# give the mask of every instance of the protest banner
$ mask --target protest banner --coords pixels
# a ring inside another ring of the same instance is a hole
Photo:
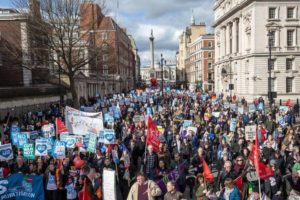
[[[37,139],[35,143],[35,156],[47,156],[48,153],[47,148],[47,142],[48,144],[47,139],[46,141],[43,137],[43,139]]]
[[[67,106],[65,109],[65,112],[66,126],[70,133],[77,135],[85,135],[91,132],[96,133],[103,129],[103,120],[102,113],[100,112],[95,113],[83,112]]]
[[[114,129],[103,129],[105,130],[101,130],[99,134],[99,138],[98,141],[99,143],[108,144],[115,144],[115,133]]]
[[[249,113],[252,113],[256,111],[256,108],[254,104],[250,104],[249,107]]]
[[[240,114],[244,114],[244,107],[242,106],[243,107],[238,107],[238,111]]]
[[[224,102],[224,108],[227,109],[230,107],[229,102]]]
[[[234,132],[237,126],[237,119],[236,118],[232,118],[230,124],[230,131]]]
[[[28,142],[28,138],[29,136],[25,133],[21,133],[17,135],[18,139],[18,146],[17,144],[18,148],[22,149],[24,144],[27,144]]]
[[[34,144],[30,143],[31,144],[24,144],[23,147],[23,155],[25,159],[30,160],[34,160],[35,156],[34,148]]]
[[[76,135],[75,138],[76,139],[75,142],[75,146],[80,147],[84,146],[83,145],[83,136]]]
[[[76,141],[76,137],[72,135],[67,135],[65,136],[59,140],[65,143],[66,148],[75,148]]]
[[[0,194],[1,200],[11,199],[22,200],[43,200],[45,199],[44,195],[43,176],[23,175],[25,174],[20,173],[16,173],[11,175],[6,178],[2,179],[0,179]]]
[[[117,200],[116,195],[116,181],[115,177],[116,175],[114,170],[103,169],[103,187],[102,185],[103,191],[103,200]]]
[[[17,145],[18,143],[18,134],[20,134],[20,128],[18,126],[14,125],[12,125],[10,129],[10,135],[11,141],[13,145]]]
[[[143,122],[145,119],[143,115],[135,115],[133,118],[133,122],[136,123]]]
[[[184,120],[183,125],[184,128],[188,128],[188,127],[192,126],[193,121],[191,120]]]
[[[0,161],[7,161],[13,159],[13,152],[11,144],[10,143],[8,144],[0,145]]]
[[[230,109],[234,111],[238,110],[237,109],[237,105],[235,104],[230,104]]]
[[[47,125],[43,125],[41,129],[43,136],[43,137],[47,138],[56,136],[55,135],[55,131],[54,124],[45,124]]]
[[[264,105],[261,101],[258,106],[258,110],[262,111],[263,109],[264,111]]]
[[[55,140],[54,146],[53,150],[52,155],[54,158],[58,158],[62,159],[65,158],[65,143],[61,141],[57,140]]]
[[[96,148],[97,139],[97,135],[92,133],[89,135],[88,145],[87,147],[87,151],[91,152],[95,152]]]
[[[283,113],[287,113],[289,109],[288,106],[280,106],[279,109],[279,111]]]
[[[220,112],[212,112],[212,116],[216,117],[214,118],[219,118],[220,114]]]
[[[110,112],[106,113],[104,115],[104,121],[108,123],[109,124],[113,124],[114,122],[114,118],[112,113]]]
[[[187,135],[190,135],[190,132],[193,132],[195,135],[197,132],[197,127],[188,127],[187,130]]]
[[[256,125],[248,125],[250,126],[245,126],[245,136],[246,140],[251,141],[255,140],[256,134]]]

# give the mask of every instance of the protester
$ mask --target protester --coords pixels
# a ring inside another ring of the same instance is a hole
[[[180,200],[184,199],[182,193],[178,192],[176,189],[176,183],[173,181],[169,181],[167,184],[167,191],[168,191],[164,196],[164,200]]]
[[[147,180],[145,174],[140,172],[140,173],[137,174],[137,182],[133,184],[130,190],[128,195],[127,200],[153,200],[156,198],[154,197],[160,196],[162,192],[160,188],[156,185],[156,183],[150,180]]]
[[[99,97],[81,106],[81,111],[57,104],[43,110],[31,111],[13,117],[11,113],[1,120],[1,148],[0,155],[3,160],[0,166],[0,177],[7,179],[15,174],[24,175],[24,180],[35,178],[43,179],[43,195],[48,199],[82,199],[84,194],[93,199],[102,199],[106,188],[102,188],[103,178],[108,171],[114,172],[115,176],[110,178],[115,181],[116,199],[147,199],[162,198],[180,193],[187,199],[208,200],[217,199],[216,193],[221,194],[219,198],[230,199],[232,195],[236,196],[237,186],[240,191],[240,199],[256,198],[258,193],[270,199],[285,199],[299,195],[299,176],[297,172],[300,168],[300,130],[297,123],[295,106],[285,106],[265,108],[263,98],[258,98],[252,102],[237,96],[226,102],[226,95],[209,92],[193,92],[185,90],[172,90],[161,96],[158,90],[148,88],[143,91],[131,91],[127,93]],[[81,127],[89,126],[87,133],[79,131],[74,135],[74,127],[69,125],[72,121]],[[97,123],[79,117],[78,113],[82,115],[94,115],[100,113]],[[60,141],[64,143],[62,155],[57,155],[56,146]],[[33,144],[33,151],[29,156],[27,144]],[[97,133],[94,139],[90,141],[91,132]],[[70,119],[66,113],[71,112],[75,114]],[[104,125],[97,130],[99,123]],[[134,175],[141,171],[145,174]],[[34,184],[32,191],[37,192]],[[100,137],[102,132],[108,135]],[[149,125],[149,119],[153,122]]]

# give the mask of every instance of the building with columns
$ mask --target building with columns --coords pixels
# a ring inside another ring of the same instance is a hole
[[[214,91],[214,71],[213,67],[214,63],[214,35],[210,34],[206,34],[208,35],[203,35],[199,37],[192,42],[188,44],[187,56],[186,63],[186,70],[188,87],[192,90],[200,87],[204,90],[210,91]]]
[[[299,25],[300,21],[300,4],[299,0],[286,0],[282,1],[274,0],[215,0],[214,7],[215,21],[214,21],[216,45],[215,54],[215,88],[216,92],[221,92],[227,95],[236,95],[240,97],[244,96],[248,100],[252,100],[257,97],[262,96],[267,100],[269,75],[268,71],[269,43],[271,47],[271,57],[270,61],[271,75],[270,83],[271,91],[277,92],[277,97],[275,101],[299,98],[300,92],[300,29]],[[229,87],[231,83],[233,86],[230,93]],[[267,36],[269,32],[271,37]]]

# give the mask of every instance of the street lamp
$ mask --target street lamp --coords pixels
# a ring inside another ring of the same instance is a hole
[[[230,78],[229,82],[230,81],[229,85],[230,97],[230,101],[232,101],[232,91],[234,88],[232,82],[232,74],[231,65],[232,57],[229,57],[229,80]]]
[[[267,35],[268,37],[269,56],[268,61],[268,71],[269,75],[268,80],[268,96],[269,100],[270,108],[272,107],[273,99],[274,98],[276,98],[277,94],[272,92],[271,83],[271,72],[272,68],[271,64],[272,58],[272,48],[273,44],[272,43],[274,39],[273,36],[274,38],[274,32],[271,30],[269,30]]]
[[[163,63],[164,61],[166,65],[166,61],[163,57],[163,54],[161,54],[161,63],[160,61],[161,69],[161,86],[162,96],[164,93],[164,85],[163,87],[164,83],[164,67]]]

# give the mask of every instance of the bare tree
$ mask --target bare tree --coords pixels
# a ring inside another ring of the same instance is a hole
[[[92,0],[12,0],[14,5],[23,16],[27,19],[28,25],[27,30],[30,37],[30,56],[34,61],[31,65],[26,67],[33,68],[39,65],[52,64],[55,66],[55,70],[68,77],[70,85],[70,89],[75,107],[79,107],[79,103],[75,86],[75,76],[81,71],[99,70],[95,64],[95,59],[99,57],[101,53],[101,47],[97,46],[95,40],[93,33],[98,22],[99,22],[97,18],[85,21],[81,18],[81,14],[90,11],[92,6],[96,3],[100,6],[102,13],[106,11],[105,0],[96,1]],[[97,8],[92,7],[93,10]]]

